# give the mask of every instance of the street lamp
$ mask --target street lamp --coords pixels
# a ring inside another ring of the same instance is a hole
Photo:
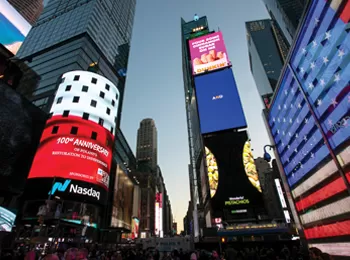
[[[269,150],[273,149],[276,147],[273,145],[265,145],[264,148],[264,154],[263,156],[265,161],[270,162],[271,160],[271,156],[267,151],[266,149],[269,148]]]

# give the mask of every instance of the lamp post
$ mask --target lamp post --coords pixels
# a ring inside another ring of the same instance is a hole
[[[263,149],[264,149],[264,157],[263,155],[265,161],[270,162],[271,160],[271,156],[267,151],[266,149],[269,148],[269,150],[274,149],[275,149],[275,146],[273,145],[265,145]]]

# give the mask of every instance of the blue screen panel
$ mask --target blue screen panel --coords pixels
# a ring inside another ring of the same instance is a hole
[[[230,129],[245,128],[247,125],[236,84],[234,78],[233,73],[231,69],[225,69],[223,70],[195,77],[195,86],[200,123],[201,133],[204,134],[216,132]]]

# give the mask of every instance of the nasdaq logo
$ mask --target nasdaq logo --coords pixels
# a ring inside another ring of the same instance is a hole
[[[54,195],[54,194],[57,190],[61,192],[64,192],[67,188],[71,181],[72,180],[66,180],[63,184],[59,182],[55,182],[53,186],[52,187],[51,191],[49,191],[48,195]]]
[[[212,99],[212,100],[216,100],[224,98],[223,97],[223,95],[215,95],[217,96],[213,96]]]

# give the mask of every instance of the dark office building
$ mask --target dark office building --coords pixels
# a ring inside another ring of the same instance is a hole
[[[43,0],[6,0],[30,23],[32,25],[33,25],[39,17],[41,13],[43,10]]]
[[[272,19],[277,22],[287,40],[291,44],[295,35],[298,26],[303,13],[304,8],[309,0],[263,0],[268,11]]]
[[[63,73],[74,70],[86,70],[91,63],[98,62],[99,73],[113,82],[119,89],[121,95],[120,100],[122,100],[124,91],[127,61],[132,30],[136,0],[123,0],[119,1],[105,0],[101,1],[93,0],[72,0],[66,1],[50,0],[37,22],[31,30],[17,54],[20,58],[26,61],[28,65],[40,75],[41,79],[39,85],[34,88],[25,88],[19,90],[37,106],[48,112],[53,101],[56,88],[56,82]]]
[[[258,89],[259,94],[262,98],[263,103],[268,107],[270,100],[275,89],[288,52],[289,45],[285,40],[279,29],[271,19],[265,19],[267,20],[262,20],[246,22],[247,37],[248,45],[250,68]]]

